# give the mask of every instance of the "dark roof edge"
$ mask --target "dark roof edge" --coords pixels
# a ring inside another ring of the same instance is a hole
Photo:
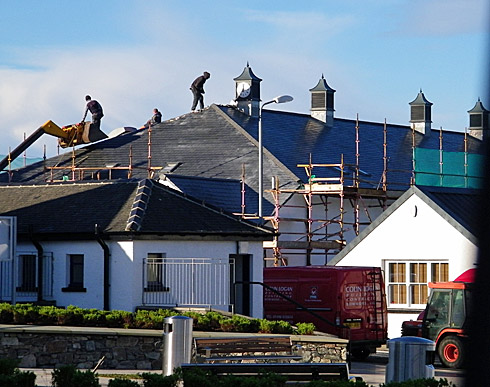
[[[414,190],[421,199],[431,208],[444,219],[450,224],[458,231],[469,240],[476,245],[478,245],[478,238],[461,224],[460,222],[451,215],[442,207],[435,201],[418,187],[414,186]]]

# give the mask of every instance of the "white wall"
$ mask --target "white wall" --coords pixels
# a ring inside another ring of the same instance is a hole
[[[476,261],[477,247],[460,232],[444,219],[416,195],[412,196],[360,241],[337,265],[342,266],[381,266],[386,273],[385,260],[391,260],[402,261],[425,260],[429,262],[433,260],[441,261],[446,260],[449,264],[449,280],[452,280],[466,270],[473,267]],[[388,334],[391,338],[400,336],[401,323],[402,319],[415,319],[420,311],[420,306],[413,308],[414,312],[402,314],[396,313],[389,313],[388,320]],[[389,306],[393,312],[395,308]]]
[[[262,242],[241,242],[238,247],[236,241],[136,241],[134,242],[112,242],[110,246],[112,267],[111,272],[111,305],[112,309],[132,310],[142,304],[143,290],[143,259],[147,257],[149,253],[164,253],[167,258],[219,258],[227,260],[232,253],[252,254],[252,271],[253,281],[262,281],[263,272],[262,247]],[[261,318],[263,313],[262,300],[262,289],[258,286],[252,288],[252,308],[251,313],[253,317]]]
[[[44,252],[53,254],[53,299],[56,300],[58,306],[64,306],[73,305],[85,308],[92,308],[103,309],[103,267],[104,257],[102,247],[95,241],[72,241],[68,242],[41,242]],[[84,286],[87,292],[63,292],[62,289],[68,286],[69,276],[69,269],[67,263],[69,254],[84,254]],[[17,253],[28,252],[36,252],[35,246],[25,243],[19,243],[17,249]],[[20,298],[16,301],[23,301]]]
[[[221,258],[227,260],[231,254],[252,254],[252,281],[262,282],[263,276],[262,242],[242,242],[238,244],[234,241],[143,241],[106,241],[110,251],[110,308],[115,309],[132,311],[142,304],[143,284],[143,259],[147,257],[148,253],[165,253],[167,258]],[[75,305],[81,307],[103,309],[104,295],[104,254],[102,248],[96,241],[78,242],[41,242],[45,253],[53,253],[53,298],[59,306]],[[87,292],[63,292],[61,289],[67,286],[69,277],[67,262],[67,254],[84,254],[84,286]],[[251,313],[253,317],[262,318],[263,312],[262,287],[253,285],[251,297]],[[36,252],[35,247],[28,243],[20,243],[18,247],[18,253],[27,252]],[[18,298],[18,301],[33,301],[32,296],[23,300]]]

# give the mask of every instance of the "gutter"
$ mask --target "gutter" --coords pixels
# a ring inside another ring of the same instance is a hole
[[[104,257],[103,272],[104,272],[103,279],[104,284],[103,309],[106,310],[110,310],[110,251],[108,246],[102,238],[101,238],[98,224],[95,224],[95,237],[96,241],[100,244],[102,248],[104,253]]]

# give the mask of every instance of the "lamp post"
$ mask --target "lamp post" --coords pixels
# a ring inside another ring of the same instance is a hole
[[[258,214],[259,218],[262,218],[263,214],[263,206],[262,208],[263,200],[263,156],[262,133],[262,111],[263,107],[269,104],[275,103],[279,104],[289,102],[293,100],[293,97],[288,95],[282,95],[276,97],[273,99],[262,104],[259,109],[258,124],[258,130],[259,152],[259,191]]]

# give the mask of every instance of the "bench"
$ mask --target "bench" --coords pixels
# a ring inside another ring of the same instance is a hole
[[[229,361],[255,361],[269,361],[282,362],[294,360],[303,361],[302,346],[292,344],[291,340],[289,336],[247,336],[245,337],[234,337],[228,338],[218,337],[194,338],[194,342],[195,358],[198,363],[211,363]]]
[[[236,364],[230,363],[204,364],[182,364],[181,367],[184,373],[186,370],[199,369],[217,376],[235,375],[236,376],[256,376],[260,374],[271,373],[286,376],[289,382],[306,382],[314,380],[322,380],[326,381],[337,380],[349,380],[348,364],[344,363],[264,363],[260,364],[246,363],[240,363]]]

